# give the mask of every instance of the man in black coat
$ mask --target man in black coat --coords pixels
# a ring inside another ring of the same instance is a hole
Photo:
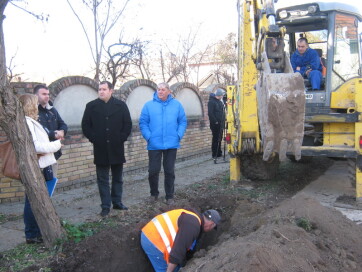
[[[96,166],[97,181],[101,200],[101,206],[102,210],[100,215],[103,217],[108,215],[111,207],[111,202],[113,205],[113,209],[125,210],[129,209],[122,203],[122,189],[123,183],[122,179],[123,165],[126,162],[124,154],[124,144],[131,132],[132,127],[132,123],[129,111],[126,103],[117,99],[112,96],[113,91],[113,87],[111,83],[107,81],[103,81],[99,83],[98,98],[88,103],[85,110],[82,120],[82,129],[85,136],[93,144],[94,158],[94,163]],[[109,172],[110,168],[112,173],[112,184],[111,189],[109,183]]]
[[[208,113],[210,125],[210,128],[212,132],[212,158],[222,157],[221,143],[223,130],[224,126],[225,118],[224,103],[223,105],[222,99],[224,95],[224,90],[218,88],[215,93],[211,93],[209,98],[208,107]]]
[[[39,84],[34,87],[33,92],[38,98],[38,121],[43,127],[47,133],[50,141],[60,140],[64,140],[64,138],[67,132],[68,128],[66,124],[62,119],[55,107],[51,104],[50,99],[50,95],[49,90],[47,86],[43,84]],[[56,162],[52,167],[53,176],[57,177],[58,166]],[[54,153],[54,154],[56,161],[62,156],[61,149]]]

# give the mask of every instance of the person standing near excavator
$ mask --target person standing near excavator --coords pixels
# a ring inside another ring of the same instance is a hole
[[[208,113],[210,125],[210,128],[212,132],[212,144],[211,148],[212,152],[212,158],[215,159],[222,156],[221,143],[223,134],[223,130],[225,121],[225,108],[222,99],[225,93],[222,89],[218,88],[215,93],[210,94],[208,105]]]

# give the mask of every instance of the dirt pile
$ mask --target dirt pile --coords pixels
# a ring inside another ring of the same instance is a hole
[[[222,223],[217,231],[206,233],[199,244],[199,250],[182,271],[301,271],[362,271],[362,227],[350,221],[337,211],[322,206],[315,200],[302,194],[294,195],[306,185],[323,173],[332,163],[329,159],[318,159],[305,164],[285,163],[280,169],[277,179],[263,182],[253,182],[246,180],[239,184],[230,187],[226,174],[195,183],[176,193],[176,206],[170,207],[161,202],[154,204],[143,203],[139,205],[132,206],[130,210],[121,212],[112,216],[116,223],[103,231],[76,244],[68,244],[53,259],[29,268],[25,271],[37,271],[41,268],[49,268],[53,271],[128,271],[141,272],[153,270],[139,243],[139,231],[144,224],[154,216],[169,209],[192,207],[201,211],[211,208],[217,209],[222,214]]]
[[[231,225],[235,226],[231,234],[224,234],[219,237],[219,243],[207,252],[206,256],[191,261],[183,271],[284,271],[362,271],[362,227],[345,218],[342,214],[335,210],[321,206],[318,201],[301,194],[294,198],[283,202],[280,206],[264,213],[256,221],[244,220],[248,218],[244,208],[239,205],[231,219]],[[255,230],[245,236],[245,228]]]

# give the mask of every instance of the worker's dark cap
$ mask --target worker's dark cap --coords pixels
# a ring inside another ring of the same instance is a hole
[[[221,216],[220,215],[216,210],[211,209],[206,211],[203,214],[207,219],[213,221],[216,225],[215,229],[217,227],[221,220]]]

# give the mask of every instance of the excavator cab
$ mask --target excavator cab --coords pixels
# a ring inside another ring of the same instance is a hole
[[[361,76],[361,60],[358,26],[362,20],[361,14],[356,13],[356,8],[343,3],[315,2],[317,3],[307,4],[278,9],[276,13],[277,15],[277,25],[282,26],[286,28],[286,48],[291,55],[296,49],[297,40],[301,37],[307,38],[310,47],[316,50],[320,55],[323,66],[323,82],[321,90],[317,91],[312,91],[308,80],[305,81],[307,90],[306,99],[307,107],[306,111],[308,116],[323,113],[327,113],[331,112],[331,102],[333,94],[338,88],[351,78]]]
[[[318,52],[323,69],[322,73],[323,77],[320,90],[312,90],[308,79],[304,79],[306,95],[305,134],[303,141],[303,146],[329,146],[334,145],[354,147],[354,140],[346,140],[347,135],[343,137],[330,134],[330,130],[337,128],[336,133],[341,134],[340,130],[347,130],[342,126],[349,126],[348,133],[355,134],[351,130],[351,123],[358,122],[358,114],[356,110],[356,86],[353,82],[361,76],[361,44],[359,27],[361,26],[362,16],[358,13],[356,8],[343,3],[331,2],[317,2],[283,8],[279,8],[276,12],[277,17],[276,22],[278,26],[285,28],[285,49],[292,55],[297,48],[297,40],[302,37],[307,39],[310,47]],[[339,141],[325,141],[332,137],[340,137]],[[313,155],[311,151],[305,151],[303,155]],[[345,156],[342,154],[329,154],[333,156]],[[345,88],[352,84],[354,91],[351,87]],[[328,126],[329,132],[325,131]],[[331,150],[330,153],[336,153]]]

